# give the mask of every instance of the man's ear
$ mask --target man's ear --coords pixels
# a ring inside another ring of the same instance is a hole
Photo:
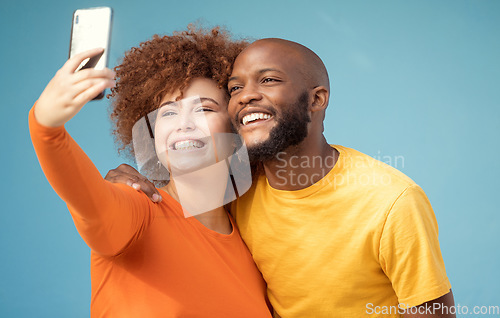
[[[329,97],[329,91],[323,86],[316,86],[312,91],[312,97],[313,99],[311,107],[311,112],[321,111],[325,111],[328,105]]]

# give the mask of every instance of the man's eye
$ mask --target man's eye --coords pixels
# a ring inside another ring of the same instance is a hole
[[[232,86],[234,87],[229,88],[229,92],[230,94],[239,89],[241,87],[236,86]]]
[[[264,83],[271,82],[275,82],[278,80],[271,78],[265,78],[261,81]]]

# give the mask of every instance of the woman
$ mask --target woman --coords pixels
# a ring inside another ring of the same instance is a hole
[[[230,41],[227,34],[216,29],[207,32],[190,29],[184,32],[164,37],[157,36],[126,53],[121,65],[115,68],[117,81],[114,71],[89,69],[75,72],[81,62],[103,52],[97,48],[71,58],[54,76],[31,111],[29,117],[31,137],[45,175],[59,196],[67,203],[79,233],[91,249],[91,274],[92,286],[91,317],[271,317],[265,295],[265,284],[239,234],[233,221],[221,205],[227,184],[227,175],[213,173],[212,166],[221,166],[235,146],[221,137],[231,132],[227,112],[228,94],[223,88],[233,60],[246,43]],[[154,137],[158,164],[170,170],[170,181],[162,189],[163,200],[159,204],[151,203],[147,197],[129,187],[105,181],[90,160],[66,132],[63,125],[79,112],[83,106],[106,87],[112,87],[113,106],[112,117],[115,123],[115,135],[122,148],[133,153],[133,126],[155,111],[153,127],[149,130]],[[214,189],[211,205],[200,210],[203,205],[195,204],[183,209],[179,202],[189,196],[192,202],[207,194],[201,192],[208,187]]]

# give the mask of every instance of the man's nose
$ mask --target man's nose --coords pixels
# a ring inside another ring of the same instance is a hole
[[[243,87],[238,97],[239,97],[239,104],[244,105],[249,104],[253,102],[258,101],[262,99],[262,95],[258,89],[257,85],[251,84]]]

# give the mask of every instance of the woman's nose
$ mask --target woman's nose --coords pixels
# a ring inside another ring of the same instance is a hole
[[[192,114],[181,114],[177,119],[177,131],[190,131],[195,129],[196,127],[195,119],[194,119]]]

